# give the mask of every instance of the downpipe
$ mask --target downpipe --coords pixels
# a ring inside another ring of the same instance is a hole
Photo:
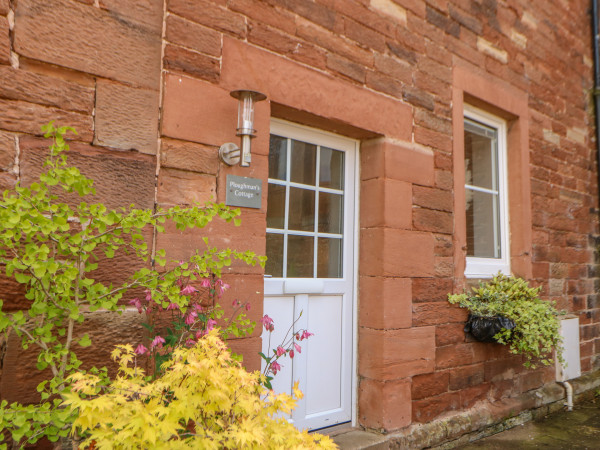
[[[567,407],[567,411],[573,411],[573,389],[571,384],[567,381],[562,381],[564,382],[560,382],[564,387],[566,391],[566,401],[565,406]]]

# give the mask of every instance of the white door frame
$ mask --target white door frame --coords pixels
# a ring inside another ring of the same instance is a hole
[[[360,163],[360,148],[359,141],[332,133],[308,127],[283,120],[271,118],[271,134],[282,134],[287,137],[297,136],[300,140],[324,146],[338,147],[339,139],[353,143],[351,151],[355,154],[353,166],[348,170],[347,175],[354,177],[354,191],[349,201],[353,206],[352,217],[345,215],[344,226],[349,226],[353,229],[349,235],[352,240],[351,246],[344,245],[344,251],[350,250],[353,256],[349,261],[350,267],[344,267],[344,277],[350,276],[352,280],[351,287],[351,347],[351,369],[350,380],[351,398],[350,402],[351,412],[351,422],[354,427],[357,423],[358,411],[358,394],[357,390],[358,376],[358,360],[357,356],[358,346],[358,285],[359,237],[360,233],[359,222]],[[287,291],[293,292],[295,287],[286,284],[284,280],[265,278],[264,289],[265,296],[272,295],[280,295]],[[312,289],[318,290],[319,279],[314,279],[314,283],[306,279],[297,279],[304,285],[303,289],[310,293]]]

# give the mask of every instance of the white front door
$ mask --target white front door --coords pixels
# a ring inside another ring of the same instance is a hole
[[[304,396],[290,418],[298,428],[316,429],[351,421],[353,410],[353,355],[355,304],[355,184],[358,141],[273,119],[271,125],[269,164],[267,225],[267,264],[265,270],[265,295],[264,312],[274,319],[275,330],[270,338],[268,333],[263,333],[263,352],[273,354],[273,350],[288,334],[304,328],[315,335],[300,343],[301,353],[296,352],[293,359],[286,357],[279,360],[283,368],[272,381],[275,391],[291,393],[293,383],[298,380]]]

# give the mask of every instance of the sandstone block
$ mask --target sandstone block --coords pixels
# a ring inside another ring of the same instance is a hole
[[[375,227],[382,226],[394,228],[410,229],[412,222],[412,195],[411,184],[406,182],[389,179],[378,178],[376,179],[371,179],[361,183],[361,227]]]
[[[446,302],[448,294],[452,292],[453,284],[453,280],[444,278],[414,278],[412,281],[412,286],[413,302]]]
[[[9,9],[9,0],[0,0],[0,15],[5,15],[8,13]]]
[[[434,327],[423,327],[393,330],[375,330],[367,328],[359,328],[359,374],[365,377],[380,380],[390,380],[409,377],[415,375],[433,371],[435,362],[435,332]]]
[[[359,421],[364,427],[388,431],[401,428],[410,424],[411,418],[411,401],[410,380],[406,379],[387,381],[382,381],[367,379],[366,378],[361,380],[359,388]]]
[[[15,145],[15,141],[16,137],[14,134],[0,130],[0,170],[6,171],[10,170],[13,166],[15,162],[16,149]]]
[[[170,15],[167,17],[166,30],[166,37],[169,42],[180,46],[187,47],[193,50],[215,57],[220,57],[221,53],[221,34],[210,28],[205,27],[175,15]]]
[[[10,51],[11,49],[9,31],[9,26],[8,21],[6,17],[0,16],[0,64],[10,64]]]
[[[214,201],[216,196],[216,186],[215,177],[181,170],[165,168],[161,170],[159,174],[157,199],[159,203],[166,205],[173,205],[180,204],[191,205],[195,203],[204,203],[208,201]]]
[[[86,314],[86,321],[75,327],[75,335],[77,339],[88,333],[92,341],[92,346],[82,348],[75,345],[75,350],[78,356],[84,363],[82,368],[99,367],[108,366],[113,376],[116,368],[110,357],[110,353],[116,344],[131,344],[135,346],[143,340],[144,330],[141,325],[142,317],[138,312],[129,310],[120,315],[115,312],[96,312]],[[41,372],[36,369],[37,356],[38,352],[36,346],[32,346],[24,352],[21,347],[21,339],[14,334],[10,332],[3,364],[3,375],[0,380],[0,398],[5,399],[10,402],[18,401],[22,403],[30,403],[39,401],[39,395],[36,390],[36,386],[43,380],[51,376],[49,370]]]
[[[465,342],[464,323],[456,323],[454,324],[444,324],[436,326],[436,346],[440,347],[443,346],[457,344]]]
[[[96,92],[95,131],[94,144],[124,149],[135,149],[142,153],[156,154],[158,137],[159,103],[159,95],[158,91],[128,87],[120,84],[98,80]]]
[[[154,204],[155,176],[155,162],[152,157],[132,152],[121,152],[102,149],[79,143],[70,143],[70,150],[68,154],[68,164],[77,166],[83,174],[94,180],[96,195],[85,198],[87,203],[102,202],[109,208],[116,208],[133,204],[140,208],[153,208]],[[42,165],[47,153],[48,140],[29,137],[20,139],[21,156],[20,154],[22,183],[27,184],[33,182],[42,170]],[[77,195],[68,197],[62,192],[57,194],[61,200],[79,204],[81,198]]]
[[[434,243],[433,236],[429,234],[385,228],[361,229],[361,253],[360,270],[364,275],[373,276],[420,277],[430,277],[434,275],[434,258],[433,253]]]
[[[439,372],[417,375],[412,378],[412,399],[417,400],[442,394],[448,392],[450,372],[446,371],[444,372]]]
[[[119,19],[125,22],[131,22],[140,25],[145,28],[151,33],[158,34],[162,33],[163,4],[163,0],[136,0],[124,2],[119,0],[99,0],[100,8],[106,9]]]
[[[266,94],[271,101],[276,102],[329,119],[349,124],[365,130],[379,133],[398,139],[410,140],[412,127],[410,108],[401,102],[312,70],[280,57],[226,37],[224,41],[221,80],[222,85],[230,89],[238,89],[242,85],[250,86]],[[246,71],[240,71],[238,67],[246,67]],[[280,73],[286,73],[285,77],[281,78]]]
[[[260,337],[250,337],[252,338],[235,339],[231,339],[226,342],[233,353],[240,355],[243,357],[242,365],[250,372],[256,371],[261,369],[261,359],[258,353],[262,351],[262,342]]]
[[[219,164],[217,156],[218,149],[216,148],[184,141],[164,138],[161,142],[161,166],[214,175],[217,174]]]
[[[457,322],[463,323],[466,321],[468,313],[465,309],[461,309],[453,306],[446,302],[436,302],[434,303],[419,303],[413,305],[413,326],[422,326],[442,324],[442,323]]]
[[[160,32],[151,31],[105,10],[66,0],[50,0],[43,2],[32,0],[19,1],[15,14],[15,33],[14,40],[15,50],[21,55],[100,76],[134,84],[149,88],[157,89],[160,78],[161,38]]]
[[[46,124],[52,120],[57,124],[73,126],[78,131],[78,139],[88,142],[91,142],[93,134],[92,118],[89,116],[70,111],[66,111],[53,107],[48,107],[32,103],[21,101],[6,100],[0,98],[0,129],[26,133],[36,135],[42,135],[41,126]]]
[[[220,60],[176,45],[167,44],[164,55],[164,65],[166,69],[171,70],[184,72],[192,76],[213,82],[219,81]]]
[[[442,413],[456,410],[460,408],[460,393],[456,392],[457,393],[445,393],[434,397],[430,397],[426,399],[414,401],[413,403],[412,418],[413,422],[421,423],[425,423],[429,422]]]
[[[375,139],[363,143],[361,154],[362,171],[361,176],[363,180],[379,177],[390,178],[396,180],[410,182],[417,185],[432,186],[434,182],[434,156],[431,150],[421,147],[408,144],[398,144],[382,139]]]
[[[12,68],[0,66],[0,77],[3,81],[0,85],[0,97],[12,100],[21,100],[54,107],[66,110],[90,114],[94,107],[94,89],[79,84],[53,77],[23,70],[16,70]]]
[[[449,386],[451,390],[459,390],[478,385],[484,382],[484,364],[481,363],[459,368],[450,371],[450,375]]]
[[[360,278],[359,286],[360,292],[359,315],[359,326],[377,329],[387,329],[408,328],[412,325],[411,296],[411,286],[410,279],[400,278],[366,277],[364,276]]]
[[[186,0],[169,0],[168,5],[168,10],[173,13],[202,25],[228,33],[242,37],[246,35],[246,27],[245,18],[240,14],[229,11],[207,0],[201,0],[191,3]]]

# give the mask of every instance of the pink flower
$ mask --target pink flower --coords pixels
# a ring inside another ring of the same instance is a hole
[[[264,315],[260,320],[260,321],[263,325],[266,331],[274,331],[274,326],[273,319],[268,316],[269,315]]]
[[[292,350],[290,350],[289,354],[290,358],[292,358],[293,360],[294,355],[294,351]]]
[[[202,305],[198,304],[194,304],[193,306],[197,312],[202,313],[204,311],[204,307]]]
[[[280,369],[281,371],[281,366],[275,361],[271,363],[271,367],[270,369],[275,376]]]
[[[146,295],[146,301],[151,301],[152,299],[152,294],[150,290],[148,289],[145,291]]]
[[[207,288],[210,287],[210,280],[207,278],[203,278],[201,282],[201,287]]]
[[[181,291],[180,293],[184,295],[190,295],[198,291],[197,290],[197,289],[191,285],[187,285],[185,288],[181,289]]]
[[[248,301],[245,305],[246,312],[247,311],[249,311],[251,309],[251,305]]]
[[[229,286],[228,284],[223,282],[221,279],[218,279],[215,283],[215,289],[217,288],[219,289],[219,293],[218,296],[221,297],[221,296],[225,290],[230,288],[230,284]]]
[[[278,346],[276,352],[277,356],[279,357],[285,354],[286,352],[284,348],[280,346]]]
[[[134,298],[128,303],[135,306],[140,314],[143,312],[141,302],[138,298]]]
[[[240,305],[240,304],[239,300],[235,299],[234,301],[233,299],[232,306],[235,307]]]
[[[301,353],[301,348],[298,344],[294,343],[294,347],[297,352],[300,353]]]
[[[188,325],[192,325],[195,321],[196,320],[198,315],[197,314],[195,311],[191,311],[187,316],[186,314],[185,323]]]
[[[162,348],[162,344],[166,343],[165,339],[160,336],[156,336],[152,342],[151,344],[151,348],[158,347],[158,348]]]
[[[136,347],[135,352],[135,353],[141,355],[145,354],[148,350],[143,344],[140,344]]]
[[[314,334],[309,332],[306,330],[303,331],[300,341],[301,340],[308,339],[309,337],[314,335]]]
[[[199,339],[206,334],[208,333],[206,332],[208,331],[200,329],[202,330],[198,330],[195,335],[196,338]]]
[[[178,310],[180,306],[175,303],[170,303],[166,309],[169,310]]]
[[[186,346],[188,347],[192,347],[196,344],[194,340],[192,339],[187,339],[185,343]]]
[[[217,323],[217,321],[213,319],[208,319],[206,325],[206,330],[208,331],[212,330]]]

